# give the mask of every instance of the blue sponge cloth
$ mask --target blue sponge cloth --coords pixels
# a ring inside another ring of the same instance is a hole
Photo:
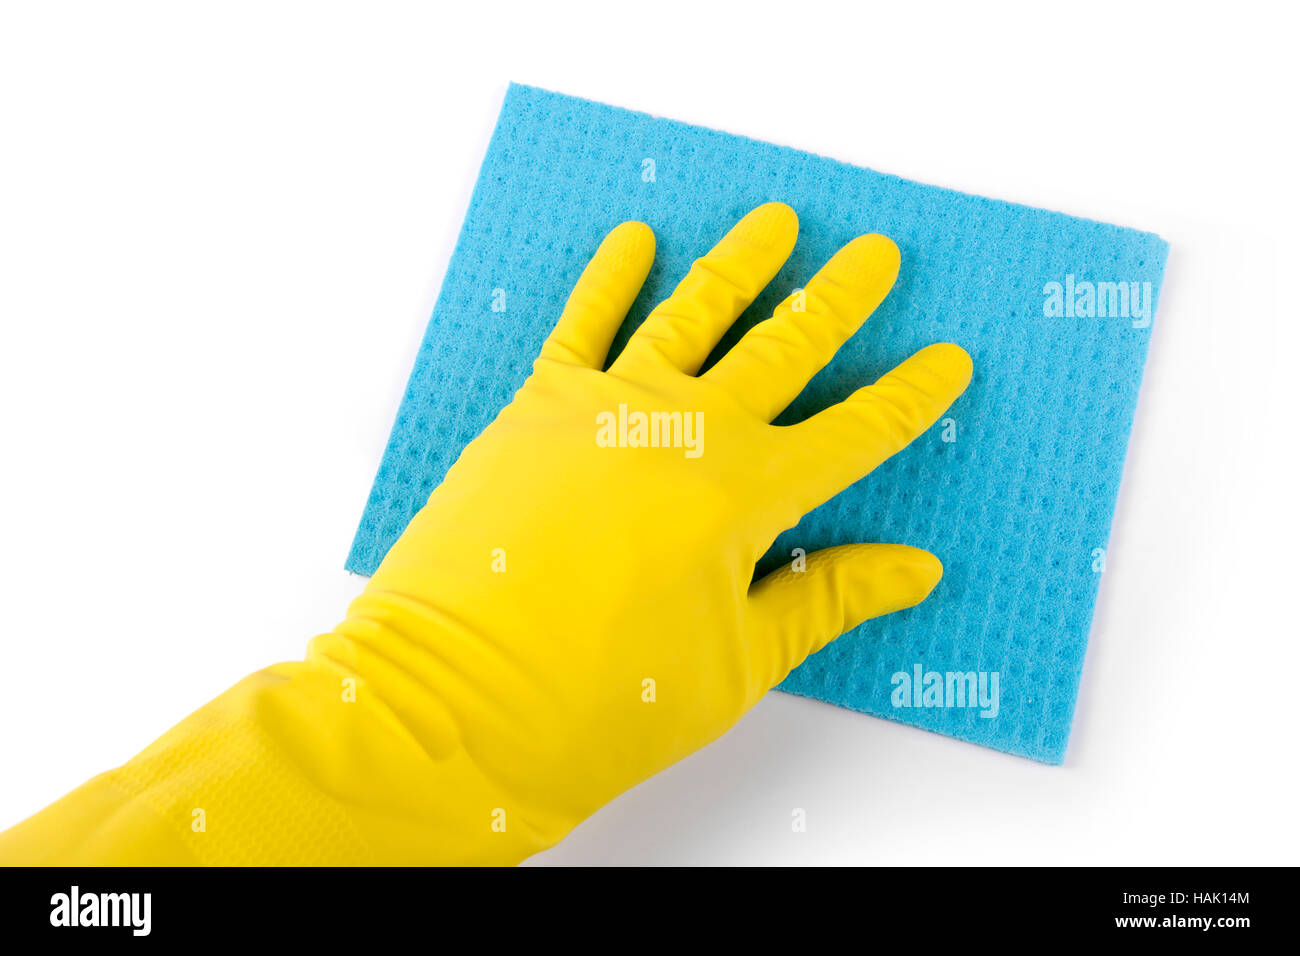
[[[857,541],[907,542],[938,554],[947,573],[922,606],[867,623],[829,645],[792,674],[780,688],[1046,762],[1064,759],[1099,579],[1168,246],[1158,236],[915,183],[798,151],[514,84],[506,97],[457,245],[346,566],[369,575],[469,441],[485,427],[520,385],[587,259],[607,231],[622,220],[645,220],[657,235],[657,262],[614,349],[734,221],[763,201],[783,200],[801,217],[799,244],[784,270],[720,345],[716,357],[858,233],[879,232],[894,238],[902,252],[902,273],[886,302],[778,421],[797,420],[843,398],[930,342],[962,344],[974,358],[975,380],[943,420],[890,462],[810,515],[778,541],[758,568],[762,574],[804,550]]]

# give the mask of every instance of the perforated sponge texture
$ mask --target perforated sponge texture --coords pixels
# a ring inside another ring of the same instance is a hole
[[[657,233],[657,263],[614,348],[734,221],[763,201],[785,200],[801,217],[799,245],[781,274],[720,345],[717,355],[856,234],[876,231],[894,238],[902,251],[902,272],[887,301],[778,421],[796,420],[845,397],[929,342],[954,341],[971,352],[976,370],[972,386],[943,419],[902,453],[816,511],[779,539],[759,567],[765,573],[802,550],[858,541],[906,542],[940,556],[945,578],[922,606],[862,625],[808,660],[780,689],[1048,762],[1064,759],[1098,584],[1167,250],[1158,236],[914,183],[798,151],[514,84],[508,93],[346,567],[369,575],[462,450],[514,395],[600,237],[621,220],[645,220]]]

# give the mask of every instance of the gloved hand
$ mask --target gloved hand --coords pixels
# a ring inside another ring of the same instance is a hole
[[[770,424],[888,293],[900,267],[898,249],[882,235],[858,236],[705,374],[696,373],[726,329],[775,275],[794,247],[798,221],[789,206],[771,202],[744,217],[651,314],[607,372],[606,350],[652,265],[654,239],[647,225],[625,222],[607,236],[580,279],[523,388],[453,466],[336,629],[313,640],[306,660],[256,673],[183,722],[128,764],[95,780],[0,838],[0,858],[64,862],[514,862],[552,845],[605,802],[721,735],[808,655],[860,621],[920,603],[939,580],[942,566],[931,554],[899,544],[855,544],[811,554],[803,571],[786,568],[752,584],[755,563],[782,530],[902,448],[933,423],[970,381],[970,358],[956,345],[932,345],[847,400],[791,427]]]

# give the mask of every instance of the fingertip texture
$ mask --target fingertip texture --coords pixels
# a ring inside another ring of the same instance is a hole
[[[655,249],[655,237],[653,231],[647,224],[637,221],[629,221],[621,224],[611,231],[601,243],[599,253],[609,269],[618,273],[629,272],[639,275],[646,272],[654,257]]]
[[[747,214],[738,224],[738,233],[748,244],[757,248],[770,248],[783,251],[787,256],[796,244],[799,228],[797,215],[791,206],[782,202],[768,202],[757,207]]]
[[[863,284],[881,282],[891,285],[898,274],[901,264],[901,253],[895,242],[886,236],[872,233],[856,237],[841,251],[847,271],[851,273],[856,281]]]
[[[964,390],[971,382],[974,370],[973,361],[969,353],[960,346],[949,343],[938,343],[927,346],[918,353],[917,357],[927,370],[937,379],[949,384],[954,388]]]

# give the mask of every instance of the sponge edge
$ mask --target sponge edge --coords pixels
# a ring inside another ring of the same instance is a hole
[[[763,202],[780,199],[798,211],[801,235],[785,268],[713,353],[715,359],[855,235],[879,232],[902,251],[898,282],[883,304],[777,422],[797,423],[871,382],[926,345],[955,342],[974,356],[976,375],[965,395],[923,437],[780,537],[758,567],[759,576],[823,547],[873,541],[903,543],[934,553],[943,564],[944,576],[924,604],[867,622],[812,656],[780,689],[1050,763],[1064,759],[1108,536],[1168,247],[1155,235],[919,184],[790,149],[514,84],[509,91],[346,567],[369,575],[461,451],[520,386],[592,250],[616,223],[631,219],[653,226],[659,248],[646,285],[614,343],[611,355],[723,228]]]

